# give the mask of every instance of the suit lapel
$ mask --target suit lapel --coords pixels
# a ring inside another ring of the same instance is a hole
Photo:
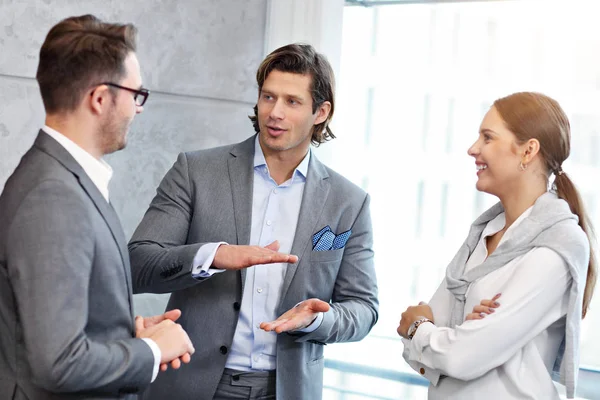
[[[245,141],[238,144],[230,152],[231,156],[228,161],[229,174],[233,201],[236,236],[238,245],[248,245],[250,241],[252,210],[253,182],[253,164],[255,135]],[[246,275],[246,270],[242,268],[241,272],[242,294]]]
[[[126,245],[126,241],[124,233],[118,217],[114,209],[106,200],[78,162],[71,156],[69,152],[45,132],[40,131],[34,145],[57,160],[67,169],[77,177],[82,188],[88,195],[107,224],[118,247],[121,257],[126,278],[129,305],[131,314],[133,319],[132,295],[131,276],[129,257]]]
[[[311,249],[309,245],[313,234],[322,227],[317,227],[317,223],[321,216],[331,186],[327,180],[329,176],[323,164],[318,160],[313,152],[311,155],[305,187],[300,208],[297,226],[292,246],[291,253],[299,257],[298,263],[294,264],[288,264],[283,284],[281,299],[284,299],[299,265],[305,256]]]

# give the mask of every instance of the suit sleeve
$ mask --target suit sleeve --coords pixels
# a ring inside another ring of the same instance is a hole
[[[364,338],[375,324],[378,318],[377,284],[373,258],[374,254],[372,249],[373,237],[369,206],[370,198],[366,195],[357,217],[352,227],[352,233],[346,244],[338,275],[335,282],[332,295],[330,311],[324,313],[322,324],[314,331],[300,337],[295,341],[301,342],[310,341],[324,343],[358,341]]]
[[[133,289],[134,293],[167,293],[183,289],[197,284],[202,281],[192,277],[193,261],[195,256],[204,243],[186,244],[193,211],[193,198],[189,179],[187,157],[182,152],[173,166],[167,173],[157,188],[157,192],[141,222],[134,233],[128,247],[130,253]]]
[[[103,342],[90,338],[86,332],[90,318],[88,310],[90,280],[95,254],[95,238],[88,205],[83,202],[82,193],[60,181],[45,181],[32,190],[24,199],[14,217],[7,233],[7,261],[10,283],[13,288],[21,332],[34,383],[51,392],[93,391],[117,394],[126,389],[143,388],[151,382],[154,357],[148,345],[139,339],[108,340]]]

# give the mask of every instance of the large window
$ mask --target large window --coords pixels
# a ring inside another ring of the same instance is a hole
[[[600,25],[596,22],[597,13],[593,1],[509,1],[390,5],[378,7],[346,7],[344,13],[343,44],[335,127],[338,137],[330,164],[370,192],[375,239],[376,264],[380,288],[380,320],[368,338],[361,342],[326,347],[328,367],[325,376],[325,399],[426,399],[426,388],[398,382],[394,377],[414,374],[402,360],[402,346],[396,331],[401,312],[409,305],[428,300],[444,277],[445,268],[466,236],[470,222],[497,199],[475,191],[475,163],[466,153],[468,146],[477,138],[480,121],[494,99],[518,91],[540,91],[558,100],[568,113],[572,127],[572,154],[563,167],[579,187],[594,225],[600,230],[600,70]],[[600,329],[600,291],[583,325],[581,365],[600,369],[600,343],[595,339]]]

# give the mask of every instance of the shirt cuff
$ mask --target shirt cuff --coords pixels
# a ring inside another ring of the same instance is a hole
[[[309,333],[314,331],[319,328],[322,323],[323,319],[323,313],[319,312],[313,321],[307,327],[297,330],[291,331],[294,332]],[[296,307],[302,303],[302,301],[297,303],[294,307]]]
[[[155,380],[158,374],[160,365],[161,357],[161,351],[157,344],[151,339],[147,338],[142,338],[143,341],[148,344],[154,356],[154,361],[155,359],[152,375],[151,384]]]
[[[419,325],[418,328],[409,344],[410,348],[410,353],[409,360],[418,363],[419,367],[417,371],[435,386],[436,386],[439,380],[440,374],[438,371],[423,364],[422,359],[423,351],[425,348],[430,346],[430,337],[432,332],[438,329],[433,323],[426,322]]]
[[[412,340],[404,338],[401,339],[404,345],[404,349],[403,356],[404,358],[411,368],[417,372],[426,379],[434,386],[437,386],[441,375],[437,370],[429,367],[419,361],[415,361],[413,356],[411,352],[412,348]]]
[[[316,317],[311,324],[306,327],[302,329],[296,330],[295,332],[309,333],[314,331],[319,328],[322,323],[323,319],[323,313],[319,312]]]
[[[217,243],[209,243],[200,247],[193,259],[192,277],[200,280],[208,278],[217,273],[223,272],[226,270],[222,269],[210,268],[214,260],[217,250],[221,244],[229,244],[225,242],[219,242]]]
[[[411,358],[417,361],[420,361],[421,356],[425,347],[429,346],[429,340],[431,333],[437,329],[437,328],[434,324],[429,322],[425,322],[420,324],[415,333],[411,341]]]

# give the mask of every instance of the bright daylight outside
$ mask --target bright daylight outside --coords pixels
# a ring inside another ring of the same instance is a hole
[[[476,171],[473,158],[467,155],[467,148],[477,139],[480,121],[494,100],[517,91],[538,91],[557,99],[570,117],[572,132],[571,156],[563,166],[583,195],[585,205],[595,227],[600,230],[600,27],[597,21],[598,10],[595,1],[528,1],[524,0],[391,5],[375,7],[347,6],[344,13],[343,44],[334,131],[338,136],[332,166],[371,193],[371,209],[375,235],[375,258],[380,288],[380,320],[368,338],[359,343],[337,344],[326,348],[325,400],[372,399],[426,399],[427,387],[414,385],[422,379],[403,361],[401,341],[395,330],[406,306],[429,300],[444,277],[445,269],[463,241],[474,218],[497,201],[495,197],[475,191]],[[589,316],[582,322],[581,367],[600,370],[600,295],[597,291]]]

